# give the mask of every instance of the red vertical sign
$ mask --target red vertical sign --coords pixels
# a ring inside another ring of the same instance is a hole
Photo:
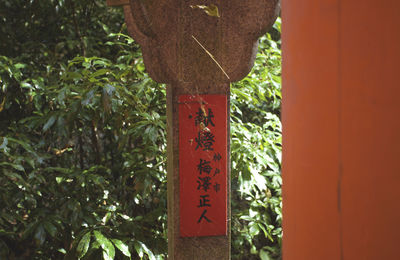
[[[181,95],[179,98],[179,165],[180,187],[180,235],[183,237],[227,235],[227,99],[225,95]]]

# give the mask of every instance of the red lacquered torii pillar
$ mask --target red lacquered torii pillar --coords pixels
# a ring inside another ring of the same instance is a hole
[[[400,260],[399,248],[400,220],[400,72],[400,0],[377,1],[373,0],[354,1],[348,0],[306,0],[298,1],[282,0],[283,100],[282,114],[283,124],[283,260],[359,260]]]
[[[252,67],[257,49],[257,40],[274,23],[279,11],[279,0],[158,0],[107,0],[108,5],[123,5],[126,23],[130,34],[141,46],[147,72],[155,81],[167,84],[168,172],[168,231],[169,259],[230,259],[230,171],[229,148],[229,104],[230,82],[237,81],[246,76]]]

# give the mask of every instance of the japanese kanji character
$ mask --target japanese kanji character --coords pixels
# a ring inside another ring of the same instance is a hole
[[[207,203],[211,201],[210,200],[206,198],[210,197],[208,196],[210,195],[200,195],[199,205],[196,207],[212,207],[210,206],[212,205]]]
[[[195,149],[196,150],[200,147],[205,151],[209,150],[213,150],[213,148],[212,147],[215,141],[214,139],[214,135],[211,132],[207,131],[200,131],[202,132],[198,132],[198,137],[194,138],[197,143],[197,145]]]
[[[212,221],[206,217],[207,210],[205,209],[198,220],[197,223],[200,223],[202,219],[204,219],[208,222],[211,223]]]
[[[215,126],[212,120],[212,119],[214,116],[212,111],[209,107],[208,110],[208,115],[205,114],[205,112],[204,108],[199,108],[199,110],[200,111],[196,112],[195,123],[196,126],[202,123],[203,123],[204,126],[208,126],[208,124],[212,124],[210,125]]]
[[[210,161],[205,160],[201,159],[200,158],[200,162],[197,166],[198,171],[199,170],[200,175],[204,172],[208,174],[210,174],[210,173],[212,169],[212,167],[210,165]]]
[[[220,169],[216,168],[214,173],[213,177],[220,173]]]
[[[215,153],[213,159],[215,161],[220,161],[222,157],[220,154],[221,153]]]
[[[197,188],[198,190],[201,189],[205,191],[206,191],[210,188],[211,182],[210,183],[211,177],[207,176],[205,177],[198,177],[199,180],[197,180],[198,186]]]

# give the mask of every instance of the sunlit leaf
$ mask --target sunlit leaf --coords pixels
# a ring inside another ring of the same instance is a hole
[[[103,255],[104,259],[109,260],[110,258],[110,260],[114,259],[115,254],[115,250],[114,246],[111,242],[111,241],[106,238],[103,234],[96,230],[92,232],[93,233],[98,243],[99,243],[103,250]]]
[[[116,239],[111,239],[111,240],[118,249],[126,256],[131,257],[131,254],[129,250],[129,247],[120,240]]]
[[[90,244],[91,231],[90,233],[90,231],[85,234],[84,234],[79,243],[77,247],[78,257],[81,258],[86,254],[89,248]]]

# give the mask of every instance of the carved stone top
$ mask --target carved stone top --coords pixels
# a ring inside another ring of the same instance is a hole
[[[213,83],[238,81],[248,74],[253,64],[257,49],[258,38],[273,24],[279,12],[279,0],[143,0],[108,0],[109,5],[117,4],[124,5],[124,12],[129,34],[141,45],[146,68],[152,78],[158,82],[167,83],[182,82],[189,83],[194,82]],[[204,8],[214,11],[212,15],[207,14]]]

